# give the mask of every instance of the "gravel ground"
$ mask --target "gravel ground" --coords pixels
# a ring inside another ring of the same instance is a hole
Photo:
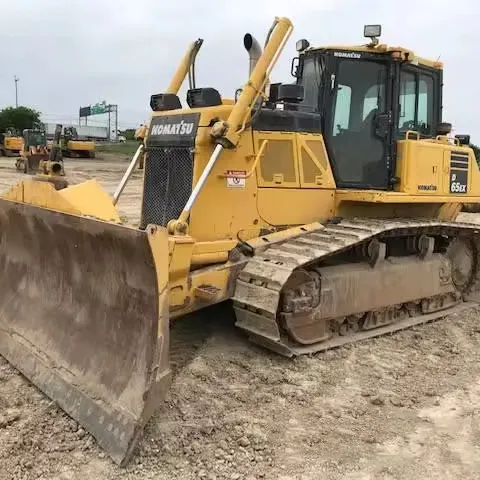
[[[94,480],[99,479],[206,479],[210,480],[297,479],[359,479],[478,479],[480,470],[480,308],[450,316],[430,324],[309,357],[287,360],[251,345],[234,329],[229,305],[220,305],[177,321],[172,327],[172,358],[174,381],[166,401],[149,423],[134,462],[124,470],[114,466],[88,434],[0,357],[0,479]],[[111,193],[126,167],[127,163],[107,156],[102,161],[68,161],[66,168],[71,181],[77,182],[95,175]],[[136,174],[119,203],[121,213],[134,223],[138,217],[140,198],[140,175]],[[0,159],[0,190],[23,177],[14,170],[12,159]],[[467,220],[476,221],[479,216],[469,215]]]

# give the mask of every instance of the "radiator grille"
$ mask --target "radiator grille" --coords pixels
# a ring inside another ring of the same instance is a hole
[[[144,229],[149,224],[154,224],[166,227],[170,220],[178,218],[184,207],[192,191],[193,171],[193,152],[191,147],[155,147],[148,151],[145,163],[145,175],[141,222],[140,228]]]

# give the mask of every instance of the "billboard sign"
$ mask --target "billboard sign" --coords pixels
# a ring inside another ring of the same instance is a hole
[[[101,103],[96,103],[96,104],[85,107],[80,107],[79,113],[79,117],[81,118],[90,116],[95,115],[104,114],[108,112],[109,110],[107,107],[105,100]]]

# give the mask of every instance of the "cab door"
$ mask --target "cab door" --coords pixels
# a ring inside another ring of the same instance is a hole
[[[333,52],[329,64],[331,82],[326,107],[325,136],[335,176],[337,187],[342,188],[371,189],[385,190],[390,188],[392,175],[392,158],[393,148],[391,110],[393,68],[389,61],[359,52]]]

